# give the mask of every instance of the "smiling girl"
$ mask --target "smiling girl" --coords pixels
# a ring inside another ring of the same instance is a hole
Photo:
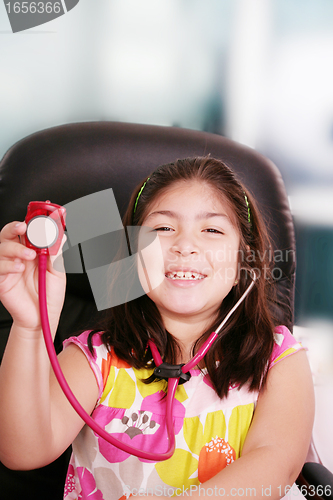
[[[131,495],[167,496],[174,495],[243,497],[246,490],[258,497],[280,498],[287,485],[293,484],[305,460],[310,443],[314,410],[312,380],[305,352],[284,325],[278,325],[274,317],[274,283],[267,270],[271,264],[261,257],[269,254],[270,243],[254,201],[229,168],[211,157],[180,160],[158,168],[134,192],[124,219],[124,226],[139,226],[157,235],[162,258],[148,252],[143,263],[138,259],[138,275],[146,294],[130,302],[110,309],[102,324],[93,330],[67,340],[58,360],[69,383],[82,405],[100,425],[117,438],[142,450],[163,453],[168,447],[166,427],[166,401],[167,381],[156,376],[149,341],[153,341],[164,362],[172,364],[187,363],[250,285],[255,274],[254,287],[226,324],[202,361],[189,372],[189,380],[177,387],[173,409],[173,421],[176,437],[176,450],[169,460],[157,462],[135,457],[106,442],[85,425],[66,400],[50,368],[44,347],[37,309],[35,279],[36,263],[35,254],[28,255],[17,237],[25,232],[25,224],[9,224],[0,233],[0,298],[13,317],[14,323],[0,372],[0,457],[9,468],[37,468],[52,461],[73,441],[73,452],[66,481],[64,499],[118,499]],[[65,286],[63,275],[54,270],[50,262],[48,273],[48,300],[52,326],[55,333]],[[26,304],[23,314],[20,301]]]

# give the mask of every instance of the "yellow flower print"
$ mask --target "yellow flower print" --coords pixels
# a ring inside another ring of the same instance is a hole
[[[137,388],[142,398],[144,398],[158,392],[163,391],[165,392],[167,388],[167,384],[165,380],[161,380],[148,384],[144,384],[144,380],[148,378],[152,375],[153,369],[142,369],[138,370],[133,367],[133,371],[135,375],[136,379]]]
[[[204,429],[199,417],[184,418],[183,432],[185,440],[190,450],[195,454],[199,456],[201,450],[205,443],[209,442],[214,437],[217,435],[224,438],[226,431],[226,424],[224,415],[221,409],[219,411],[208,413],[205,422]]]
[[[107,406],[115,408],[122,408],[127,409],[131,407],[135,399],[136,392],[136,388],[135,383],[133,380],[124,368],[120,368],[118,372],[115,377],[114,386],[107,401]]]
[[[198,485],[199,483],[197,477],[191,478],[191,476],[196,472],[198,465],[198,460],[189,452],[182,449],[177,449],[170,459],[156,464],[155,468],[159,476],[164,483],[175,488],[182,488],[186,489],[193,485]]]
[[[252,419],[254,411],[254,403],[248,403],[250,404],[236,406],[232,411],[229,421],[228,426],[228,441],[231,446],[235,451],[236,455],[235,459],[239,458],[244,444],[245,439],[249,429]]]

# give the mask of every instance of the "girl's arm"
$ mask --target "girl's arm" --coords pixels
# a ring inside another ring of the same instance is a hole
[[[3,383],[0,395],[0,459],[8,468],[20,470],[29,470],[44,466],[55,460],[71,443],[84,425],[83,420],[79,417],[65,397],[51,368],[43,339],[33,341],[20,339],[20,332],[14,328],[10,336],[6,349],[6,355],[1,366]],[[98,387],[96,379],[85,356],[77,346],[71,344],[57,357],[65,377],[75,396],[88,414],[92,412],[98,398]],[[11,357],[15,357],[15,373],[12,372]]]
[[[45,465],[56,458],[71,442],[83,424],[75,412],[68,408],[69,404],[62,394],[51,369],[41,329],[38,301],[38,275],[36,253],[30,251],[20,243],[19,236],[25,233],[26,224],[13,222],[4,227],[0,234],[0,299],[13,318],[13,324],[0,368],[0,460],[10,468],[21,469],[31,469]],[[98,395],[96,380],[83,354],[74,345],[59,356],[73,390],[87,411],[92,411]],[[51,330],[55,334],[63,302],[65,290],[65,273],[53,269],[52,261],[49,257],[46,277],[48,308]]]
[[[286,488],[294,483],[305,461],[310,444],[314,417],[314,393],[311,373],[305,351],[300,351],[281,361],[269,370],[266,388],[260,394],[252,423],[244,444],[241,457],[201,486],[207,490],[211,486],[219,498],[219,488],[225,489],[225,495],[236,499],[251,496],[273,500],[284,496]],[[192,497],[202,497],[204,493],[193,492]]]

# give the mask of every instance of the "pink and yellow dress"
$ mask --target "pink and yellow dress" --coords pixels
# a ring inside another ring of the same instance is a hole
[[[176,496],[195,489],[241,456],[242,448],[250,426],[258,397],[258,392],[249,392],[248,387],[230,387],[228,397],[221,399],[217,396],[207,375],[199,370],[191,370],[192,379],[177,388],[174,405],[174,426],[176,437],[176,450],[171,458],[162,462],[154,462],[132,456],[106,442],[85,425],[73,443],[73,451],[68,470],[63,499],[115,500],[124,499],[129,496],[142,496],[152,494],[159,496]],[[74,343],[80,347],[86,356],[95,375],[99,386],[99,398],[92,416],[100,425],[117,438],[139,449],[161,453],[165,452],[168,446],[167,433],[165,424],[166,382],[163,380],[146,385],[141,381],[151,374],[153,370],[136,370],[120,359],[103,345],[99,333],[93,336],[94,355],[88,350],[87,341],[88,331],[79,336],[68,339],[64,344]],[[280,326],[275,329],[275,343],[271,358],[270,367],[303,348],[294,338],[286,327]]]

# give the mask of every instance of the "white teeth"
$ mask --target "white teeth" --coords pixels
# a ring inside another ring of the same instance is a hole
[[[204,278],[205,276],[201,274],[194,272],[184,272],[178,271],[180,272],[176,272],[166,273],[166,277],[172,279],[192,280],[199,280]]]

